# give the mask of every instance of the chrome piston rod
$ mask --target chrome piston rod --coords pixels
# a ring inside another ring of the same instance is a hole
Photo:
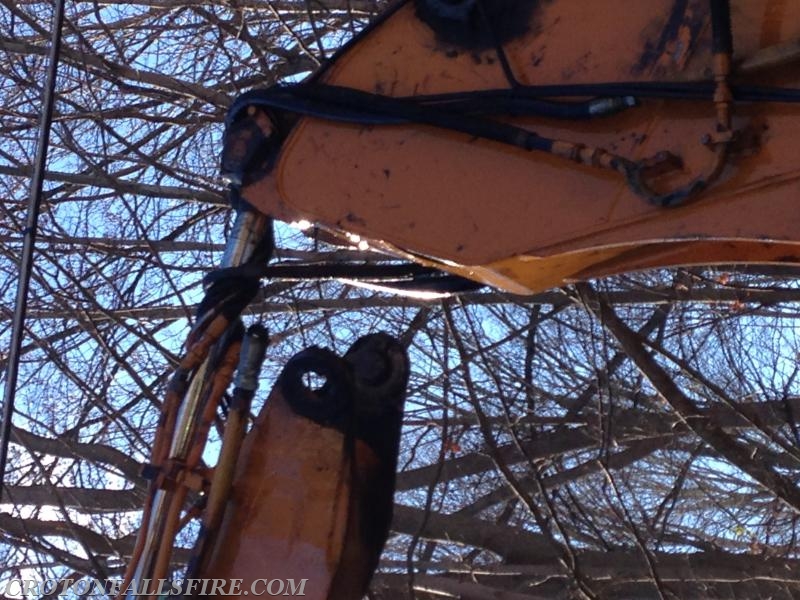
[[[210,362],[228,342],[224,334],[211,348],[208,356],[199,367],[190,373],[175,375],[189,378],[188,389],[179,409],[176,425],[170,442],[167,464],[184,464],[189,454],[199,423],[200,415],[204,412]],[[142,518],[148,523],[143,549],[131,581],[127,587],[126,600],[134,600],[147,580],[158,579],[156,560],[167,525],[168,509],[176,490],[161,487],[155,491],[149,513]],[[271,219],[245,205],[239,210],[220,266],[224,268],[240,266],[252,259],[260,247],[271,226]]]

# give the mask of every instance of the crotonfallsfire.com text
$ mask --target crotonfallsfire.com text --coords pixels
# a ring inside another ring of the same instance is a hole
[[[86,579],[54,579],[42,580],[21,578],[0,582],[0,597],[17,598],[72,595],[102,597],[125,596],[147,597],[192,595],[211,596],[306,596],[305,590],[308,579],[284,579],[262,578],[245,583],[243,579],[182,579],[140,580],[123,587],[124,581],[120,579],[94,580]]]

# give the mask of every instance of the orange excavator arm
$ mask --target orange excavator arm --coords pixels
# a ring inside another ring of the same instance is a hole
[[[611,0],[593,3],[512,1],[498,2],[419,0],[402,2],[304,85],[245,94],[231,109],[231,131],[242,131],[244,121],[261,121],[261,133],[271,146],[265,161],[232,175],[243,179],[242,196],[258,210],[285,221],[305,221],[368,241],[372,247],[517,293],[535,292],[568,281],[663,266],[722,263],[800,263],[799,167],[800,143],[800,4],[763,0],[730,2],[730,15],[712,15],[715,5],[725,11],[728,3],[703,0]]]
[[[309,348],[290,360],[243,444],[223,521],[209,533],[202,547],[208,552],[189,568],[193,577],[241,581],[242,589],[252,593],[268,587],[267,576],[293,581],[291,585],[312,600],[362,598],[375,568],[389,532],[405,388],[408,376],[408,362],[403,347],[386,334],[375,334],[359,339],[342,359],[321,348]],[[309,387],[303,379],[311,373],[326,382],[318,388]]]
[[[367,337],[341,359],[319,349],[303,352],[286,367],[260,416],[242,442],[254,382],[252,354],[263,356],[264,333],[242,339],[241,311],[255,295],[271,252],[270,219],[312,223],[334,236],[359,242],[418,265],[395,264],[389,267],[413,280],[436,270],[517,293],[529,293],[575,280],[655,267],[715,263],[800,263],[800,3],[777,0],[612,0],[586,3],[570,0],[402,0],[305,83],[249,92],[233,103],[228,119],[222,163],[238,214],[222,270],[212,276],[183,360],[170,388],[152,463],[153,482],[141,535],[126,583],[165,576],[170,566],[170,547],[189,488],[209,492],[201,513],[204,528],[190,572],[198,577],[243,579],[250,586],[266,573],[307,581],[309,598],[355,600],[362,596],[387,536],[407,365],[402,347],[388,336]],[[219,465],[211,478],[197,469],[207,430],[230,379],[240,346],[244,348]],[[315,391],[299,383],[307,371],[324,375],[329,383]],[[323,275],[338,276],[334,264]]]

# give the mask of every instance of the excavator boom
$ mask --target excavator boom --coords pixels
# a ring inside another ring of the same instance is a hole
[[[796,208],[800,179],[796,156],[800,155],[800,3],[733,0],[729,10],[733,36],[725,41],[725,15],[714,17],[712,8],[726,3],[703,0],[611,0],[594,3],[514,1],[487,3],[419,0],[402,2],[298,90],[246,94],[233,107],[230,121],[239,123],[250,110],[271,118],[269,165],[249,165],[241,195],[257,209],[285,221],[305,221],[368,241],[371,246],[512,292],[529,293],[574,280],[663,266],[722,263],[800,263],[800,213]],[[501,136],[509,126],[536,139],[516,145]],[[553,142],[546,151],[534,146],[542,140]]]
[[[169,568],[171,543],[189,490],[208,492],[202,518],[203,530],[190,571],[195,577],[240,578],[252,584],[267,571],[308,583],[309,598],[356,600],[364,593],[388,532],[407,364],[402,344],[384,335],[365,337],[342,359],[320,349],[309,349],[291,361],[244,441],[249,403],[267,334],[258,330],[244,338],[239,314],[255,295],[272,249],[271,219],[311,223],[336,238],[365,245],[419,265],[391,264],[408,275],[428,267],[515,293],[530,293],[572,281],[657,267],[719,263],[800,263],[800,2],[773,0],[607,0],[403,0],[304,83],[248,92],[233,103],[228,118],[222,164],[238,214],[223,269],[212,274],[187,350],[169,390],[151,469],[153,484],[128,582],[163,577]],[[212,478],[198,470],[201,450],[241,348],[262,348],[243,352],[220,461]],[[311,371],[328,381],[319,390],[300,382]]]

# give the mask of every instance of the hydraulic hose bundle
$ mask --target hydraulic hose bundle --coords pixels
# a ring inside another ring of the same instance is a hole
[[[245,581],[245,589],[254,588],[264,574],[277,574],[300,585],[306,597],[318,600],[360,598],[366,589],[388,535],[408,364],[404,348],[387,334],[372,334],[357,341],[343,358],[314,346],[290,360],[252,428],[248,428],[250,410],[269,340],[267,330],[259,323],[245,329],[239,315],[258,293],[260,277],[273,249],[271,220],[239,199],[235,183],[230,190],[237,216],[220,269],[207,278],[207,288],[182,359],[168,387],[151,459],[145,474],[152,480],[139,536],[121,589],[130,600],[143,593],[153,593],[180,570],[185,581],[200,579]],[[199,519],[200,529],[191,559],[184,572],[174,563],[174,542],[180,531],[193,519]],[[226,415],[218,462],[211,472],[203,466],[202,456],[219,408],[224,408]],[[325,381],[318,387],[307,384],[305,377],[313,373]],[[234,146],[241,141],[234,133],[227,138]],[[226,402],[226,391],[233,381],[233,392]]]

